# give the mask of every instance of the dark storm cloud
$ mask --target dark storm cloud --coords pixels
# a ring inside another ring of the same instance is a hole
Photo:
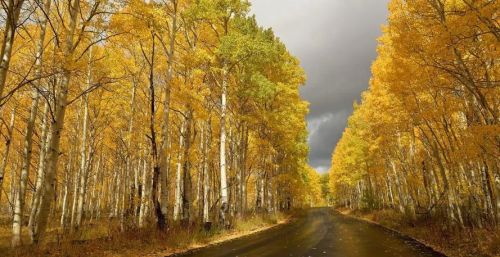
[[[331,163],[330,157],[332,149],[335,145],[342,134],[347,119],[350,112],[346,110],[325,115],[321,118],[315,119],[310,119],[308,127],[311,135],[309,138],[309,144],[312,146],[310,150],[310,165],[321,171],[329,170],[328,169]]]
[[[271,27],[286,45],[291,52],[300,59],[308,78],[307,85],[301,91],[302,96],[311,103],[311,111],[308,117],[310,156],[310,165],[323,172],[330,167],[331,152],[339,139],[345,126],[347,117],[351,114],[353,101],[359,99],[360,93],[367,88],[370,72],[370,66],[376,55],[376,39],[380,34],[380,27],[386,20],[388,0],[251,0],[253,12],[262,26]]]

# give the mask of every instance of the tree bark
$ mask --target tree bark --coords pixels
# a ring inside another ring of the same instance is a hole
[[[183,179],[181,171],[182,167],[182,163],[183,155],[181,150],[182,150],[185,140],[184,134],[185,132],[185,126],[184,122],[182,122],[179,137],[179,151],[177,157],[177,163],[176,180],[175,195],[174,212],[173,217],[174,221],[178,220],[182,210],[183,209],[182,204],[183,204],[182,199],[183,183],[182,181]]]
[[[141,188],[141,197],[139,215],[139,228],[143,228],[144,227],[146,212],[149,196],[148,191],[149,185],[148,181],[150,180],[148,174],[149,174],[148,163],[146,159],[144,159],[143,162],[143,166]]]
[[[168,175],[167,177],[168,170],[169,142],[168,144],[169,137],[170,101],[171,89],[174,72],[173,68],[175,56],[175,43],[177,32],[177,20],[178,4],[177,0],[171,0],[173,13],[172,16],[171,27],[169,33],[169,45],[167,51],[167,71],[165,85],[165,95],[163,111],[162,140],[160,152],[160,180],[161,190],[160,194],[161,210],[163,216],[167,218],[168,190]]]
[[[51,139],[50,138],[48,133],[50,128],[48,122],[49,124],[48,115],[49,107],[49,103],[46,101],[43,113],[42,130],[40,141],[39,158],[38,163],[37,176],[35,186],[35,191],[33,196],[29,220],[28,225],[31,241],[33,242],[33,236],[36,232],[38,227],[36,223],[40,208],[41,203],[42,191],[42,186],[44,182],[45,174],[46,158],[46,154],[48,150],[48,146],[47,142]]]
[[[1,49],[0,56],[0,101],[3,97],[3,93],[7,79],[8,71],[11,59],[12,52],[21,9],[24,2],[24,0],[8,0],[8,5],[6,11],[7,16],[5,22],[4,36]]]
[[[189,153],[191,145],[191,140],[192,110],[189,110],[187,116],[186,115],[185,135],[184,137],[185,139],[183,159],[183,179],[182,202],[182,223],[185,225],[189,225],[190,220],[191,216],[192,190],[192,178],[190,172],[191,167],[191,163],[189,157]]]
[[[226,171],[226,126],[227,104],[227,67],[223,67],[221,101],[220,126],[220,194],[221,200],[220,213],[221,221],[224,226],[228,226],[228,218],[227,216],[229,211],[228,200],[227,176]]]
[[[47,227],[50,209],[52,206],[52,199],[54,198],[55,180],[59,155],[60,140],[63,128],[67,104],[68,89],[71,78],[71,71],[67,67],[63,67],[63,78],[56,92],[54,112],[51,129],[51,138],[49,143],[48,160],[45,174],[46,178],[43,187],[42,205],[41,206],[39,220],[39,233],[33,236],[34,240],[34,243],[38,243],[40,238],[43,237]],[[67,34],[66,45],[64,51],[64,57],[70,61],[74,49],[73,42],[80,6],[80,0],[74,0],[70,8],[70,19],[69,30]]]
[[[84,106],[83,120],[80,150],[80,176],[78,197],[76,221],[74,225],[77,230],[81,226],[84,205],[84,201],[86,193],[87,188],[88,170],[87,148],[88,142],[87,135],[89,115],[89,102],[88,95],[86,94],[83,96]],[[89,52],[89,56],[87,76],[87,89],[91,88],[92,82],[92,47]]]
[[[166,226],[166,222],[165,217],[163,214],[160,200],[158,199],[159,183],[161,171],[157,141],[156,135],[155,122],[156,107],[155,106],[155,95],[154,72],[155,48],[155,36],[156,35],[152,34],[152,45],[151,58],[148,62],[150,66],[149,80],[150,102],[150,137],[151,145],[152,167],[153,176],[152,187],[152,192],[151,196],[154,206],[157,222],[157,228],[160,230],[164,230]]]
[[[15,109],[13,109],[10,122],[7,133],[6,141],[4,151],[2,158],[2,161],[0,165],[0,191],[2,188],[2,186],[5,172],[7,164],[10,151],[10,147],[12,142],[12,136],[14,128],[15,116]],[[11,183],[14,183],[15,180],[13,176],[11,178]],[[11,200],[14,195],[12,193],[11,195]],[[0,199],[0,204],[1,202],[1,198]],[[15,187],[11,187],[11,189],[13,188]],[[1,196],[1,192],[0,195]]]
[[[31,165],[33,135],[36,119],[38,113],[39,93],[40,81],[43,59],[44,48],[47,20],[42,13],[40,23],[40,33],[36,48],[35,73],[35,77],[39,78],[37,81],[37,86],[33,87],[31,107],[25,134],[22,165],[21,172],[21,179],[18,187],[21,189],[21,194],[17,195],[15,203],[15,209],[19,211],[14,211],[14,217],[13,234],[12,245],[17,246],[21,244],[21,239],[17,236],[21,234],[21,226],[15,224],[22,224],[22,217],[24,209],[25,191],[27,181]],[[50,10],[51,0],[45,1],[44,11]]]
[[[210,221],[209,210],[210,198],[209,200],[210,192],[210,177],[208,163],[209,161],[208,150],[210,143],[210,135],[207,133],[210,133],[210,131],[207,127],[207,132],[205,134],[203,150],[203,206],[203,221],[205,225],[205,227],[209,227]]]

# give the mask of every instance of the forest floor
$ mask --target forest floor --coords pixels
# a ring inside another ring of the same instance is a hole
[[[173,226],[166,232],[159,232],[154,228],[130,230],[125,232],[120,232],[117,224],[105,223],[89,226],[79,232],[63,238],[59,237],[55,231],[51,232],[50,241],[38,246],[25,246],[13,249],[9,247],[10,243],[10,227],[0,226],[0,252],[2,257],[109,257],[152,257],[167,256],[235,239],[269,229],[282,224],[288,223],[292,218],[293,214],[278,214],[270,216],[257,215],[235,221],[232,229],[223,229],[214,227],[208,232],[198,225],[186,228],[179,225]],[[27,239],[27,235],[22,236]]]
[[[492,229],[474,229],[468,228],[451,230],[447,229],[444,222],[420,219],[412,223],[407,222],[402,215],[395,211],[391,210],[365,211],[353,211],[349,209],[336,209],[343,214],[355,217],[370,222],[375,223],[410,237],[450,257],[500,257],[500,228]]]

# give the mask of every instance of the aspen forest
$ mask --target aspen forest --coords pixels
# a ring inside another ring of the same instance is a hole
[[[0,108],[1,126],[0,187],[1,249],[57,242],[75,234],[81,235],[97,226],[111,226],[119,232],[142,231],[197,230],[230,229],[241,220],[257,215],[270,216],[296,208],[312,206],[321,201],[319,176],[307,163],[308,146],[305,116],[309,105],[299,96],[299,88],[305,83],[305,74],[298,61],[272,31],[258,25],[254,16],[249,14],[250,3],[242,0],[119,0],[2,0],[1,21]]]
[[[440,230],[451,231],[456,234],[463,233],[464,237],[474,237],[474,231],[483,231],[498,247],[500,214],[500,130],[499,43],[500,39],[498,17],[500,5],[498,1],[392,0],[389,5],[388,24],[383,27],[383,34],[378,41],[377,58],[372,66],[372,76],[368,90],[363,93],[361,103],[354,103],[354,111],[342,136],[333,153],[330,174],[330,188],[337,206],[353,210],[392,213],[411,226],[424,227],[429,223],[436,223]],[[483,256],[478,253],[466,256]],[[450,238],[430,240],[442,241]]]
[[[0,0],[0,257],[342,257],[500,257],[500,0],[43,0]]]

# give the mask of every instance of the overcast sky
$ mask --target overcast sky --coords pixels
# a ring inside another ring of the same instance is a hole
[[[252,4],[252,10],[261,26],[272,27],[276,35],[284,42],[291,53],[299,58],[307,74],[308,81],[301,91],[302,96],[311,103],[308,119],[310,154],[310,165],[322,173],[329,169],[331,161],[331,154],[345,127],[348,116],[352,113],[352,103],[359,98],[361,92],[367,88],[370,75],[370,66],[376,55],[376,40],[381,32],[381,25],[386,23],[387,9],[388,0],[250,0]]]

